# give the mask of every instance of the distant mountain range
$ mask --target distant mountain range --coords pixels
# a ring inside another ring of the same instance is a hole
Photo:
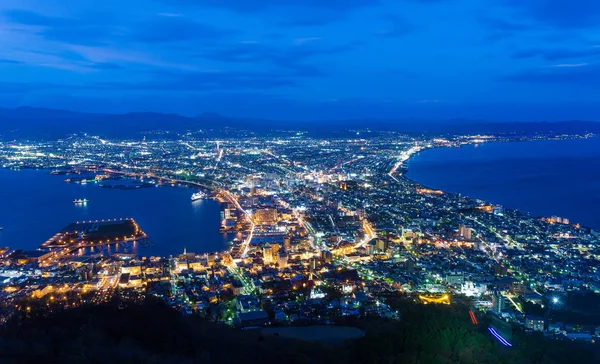
[[[298,130],[306,131],[316,135],[326,135],[339,134],[349,130],[395,131],[413,134],[460,134],[505,133],[582,133],[587,132],[600,133],[600,123],[587,121],[539,122],[490,122],[478,120],[459,120],[437,121],[414,119],[377,119],[294,121],[280,121],[245,118],[232,118],[214,114],[204,114],[197,117],[189,117],[178,115],[147,112],[138,113],[116,114],[85,113],[62,110],[27,107],[21,107],[13,109],[0,108],[0,135],[3,139],[30,138],[56,139],[72,133],[85,132],[106,137],[121,137],[134,136],[155,131],[162,131],[176,134],[188,131],[209,130],[215,133],[230,129],[240,129],[258,132],[272,132]]]

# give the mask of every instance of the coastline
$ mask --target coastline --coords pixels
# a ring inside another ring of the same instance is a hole
[[[540,142],[586,140],[595,140],[600,141],[600,135],[593,134],[582,137],[549,138],[543,139],[515,140],[498,140],[486,141],[485,143],[475,142],[465,143],[459,146],[445,146],[441,145],[437,146],[429,146],[425,147],[416,153],[411,154],[409,158],[405,160],[401,167],[403,173],[397,177],[402,179],[409,184],[417,188],[422,188],[432,190],[440,191],[445,194],[454,195],[459,194],[473,200],[479,200],[485,203],[500,206],[506,209],[518,212],[532,217],[541,219],[557,215],[551,213],[545,214],[535,213],[519,207],[511,206],[507,203],[498,201],[494,199],[473,196],[473,194],[468,192],[454,191],[448,191],[448,189],[429,183],[420,182],[417,177],[407,175],[410,171],[409,163],[415,163],[415,159],[423,152],[435,150],[450,149],[466,147],[471,147],[479,145],[506,144],[528,144],[536,142]],[[594,230],[600,230],[600,227],[586,225],[582,223],[582,227]],[[578,224],[577,220],[570,224],[573,225]],[[574,217],[566,215],[566,218],[572,219]]]
[[[205,202],[193,203],[189,198],[198,188],[185,184],[175,185],[164,183],[159,187],[172,187],[163,189],[153,188],[104,188],[92,183],[82,185],[65,183],[65,177],[50,174],[48,168],[27,168],[19,169],[1,168],[4,173],[22,172],[2,180],[5,191],[5,204],[15,209],[13,213],[0,214],[0,219],[4,228],[1,246],[7,245],[14,249],[37,249],[45,241],[69,224],[77,221],[98,220],[110,218],[133,217],[156,245],[146,252],[138,251],[139,254],[163,256],[180,253],[184,247],[199,253],[211,252],[217,249],[227,249],[227,240],[231,239],[230,235],[219,231],[219,201],[210,195]],[[73,207],[73,199],[85,198],[90,202],[85,206]],[[33,228],[28,227],[28,218],[34,218],[37,222]],[[54,194],[47,194],[43,192],[46,185],[53,190]],[[21,197],[27,194],[27,202],[23,204]],[[174,233],[176,238],[167,238]]]

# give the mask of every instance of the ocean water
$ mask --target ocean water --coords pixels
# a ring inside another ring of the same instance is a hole
[[[212,200],[203,200],[191,202],[192,189],[184,187],[157,187],[126,190],[111,188],[100,188],[93,184],[82,185],[64,182],[66,176],[49,175],[48,171],[30,170],[19,171],[0,169],[0,226],[4,228],[0,233],[0,246],[7,246],[16,249],[35,249],[42,243],[71,222],[120,218],[134,218],[155,246],[146,248],[139,247],[135,248],[138,254],[146,256],[154,255],[167,256],[181,253],[185,247],[188,252],[204,253],[223,250],[233,237],[220,233],[220,204]],[[73,199],[89,199],[88,205],[80,206],[73,204]]]
[[[535,216],[550,216],[555,215],[568,218],[574,223],[580,223],[585,226],[600,229],[600,138],[552,141],[515,142],[507,143],[488,143],[457,148],[443,148],[426,150],[408,161],[408,177],[425,186],[461,194],[529,212]]]

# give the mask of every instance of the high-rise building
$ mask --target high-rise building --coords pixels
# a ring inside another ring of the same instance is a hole
[[[265,244],[263,247],[263,261],[268,264],[273,262],[273,247],[269,244]]]
[[[472,228],[465,225],[461,225],[460,228],[460,236],[464,237],[466,240],[470,240],[472,237]]]
[[[282,250],[278,253],[278,257],[277,260],[279,268],[287,268],[288,266],[288,254],[283,250]]]
[[[380,252],[384,252],[387,251],[388,247],[388,241],[383,239],[377,239],[376,242],[375,246],[376,250]]]
[[[325,263],[331,263],[333,258],[333,254],[330,251],[324,250],[321,253],[321,260]]]
[[[497,313],[501,313],[506,307],[506,304],[505,299],[503,295],[497,292],[492,295],[492,307],[493,311]]]

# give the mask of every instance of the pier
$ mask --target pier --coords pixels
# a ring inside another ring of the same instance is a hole
[[[41,248],[54,252],[51,260],[57,259],[68,255],[77,250],[84,248],[92,248],[101,247],[122,243],[131,243],[138,242],[144,247],[154,246],[148,239],[147,235],[141,230],[135,220],[130,218],[122,218],[120,219],[114,219],[76,222],[69,225],[42,244]]]

